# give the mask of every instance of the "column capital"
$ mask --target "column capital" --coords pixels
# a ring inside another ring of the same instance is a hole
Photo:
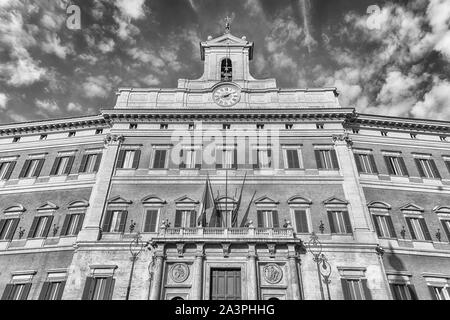
[[[343,133],[345,134],[334,135],[333,134],[332,139],[336,146],[337,145],[346,145],[349,147],[351,147],[353,143],[351,138],[350,138],[348,133]]]
[[[126,138],[122,135],[108,134],[104,139],[104,143],[107,145],[120,145],[125,139]]]

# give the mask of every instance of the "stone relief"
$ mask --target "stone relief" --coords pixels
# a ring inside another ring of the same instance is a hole
[[[280,282],[283,276],[283,273],[281,268],[276,264],[271,263],[273,264],[267,264],[263,269],[263,274],[265,279],[268,283],[275,284]]]
[[[173,281],[177,283],[185,282],[189,275],[189,268],[186,264],[180,263],[178,263],[173,265],[170,271],[170,275]]]

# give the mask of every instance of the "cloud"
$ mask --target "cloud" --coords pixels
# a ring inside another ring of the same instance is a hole
[[[104,40],[98,44],[98,48],[101,52],[105,54],[106,53],[111,52],[114,50],[115,44],[114,40],[110,38]]]
[[[95,77],[93,76],[89,76],[83,84],[82,87],[84,93],[87,97],[92,98],[97,97],[101,97],[103,98],[107,96],[111,93],[112,86],[111,81],[106,78],[106,77],[102,75],[100,76]]]
[[[160,79],[159,79],[153,75],[150,74],[142,79],[142,82],[146,84],[146,85],[153,86],[159,85],[161,83]]]
[[[8,100],[9,100],[7,95],[3,93],[0,93],[0,110],[5,110],[6,108],[6,107]]]
[[[54,34],[47,34],[46,37],[45,42],[43,42],[41,46],[43,51],[50,54],[54,54],[60,58],[65,59],[67,55],[73,52],[73,49],[69,46],[65,46],[61,45],[61,41],[58,35]]]
[[[441,80],[437,78],[434,78],[432,88],[425,94],[423,99],[415,104],[412,109],[411,112],[414,116],[419,118],[440,119],[447,118],[445,119],[450,119],[450,82],[446,80]]]
[[[35,102],[36,106],[43,111],[50,113],[60,112],[60,108],[58,106],[55,101],[51,100],[42,100],[36,99]]]
[[[78,103],[74,102],[69,102],[66,108],[68,112],[81,112],[83,111],[83,107]]]
[[[116,0],[116,1],[115,5],[118,7],[122,14],[128,17],[135,19],[140,19],[144,17],[145,16],[144,9],[144,0]]]

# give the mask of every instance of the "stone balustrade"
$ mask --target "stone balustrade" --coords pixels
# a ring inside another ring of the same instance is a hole
[[[158,238],[213,238],[228,239],[251,238],[294,238],[294,233],[292,228],[266,228],[244,227],[240,228],[226,227],[196,227],[190,228],[174,227],[166,227],[162,226],[159,231]]]

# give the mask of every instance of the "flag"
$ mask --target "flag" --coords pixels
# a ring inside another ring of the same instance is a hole
[[[211,214],[215,206],[212,192],[212,188],[209,180],[209,176],[208,176],[206,181],[205,188],[202,199],[200,214],[197,221],[197,225],[206,226],[206,217],[211,211]]]
[[[241,222],[240,228],[245,227],[246,222],[248,218],[248,216],[250,209],[252,203],[255,195],[256,193],[256,191],[255,191],[249,203],[243,218]]]
[[[232,218],[232,227],[237,227],[238,221],[238,215],[240,207],[242,197],[242,193],[246,178],[246,174],[248,173],[245,173],[244,179],[241,187],[239,199],[238,199],[235,210],[233,211]]]

